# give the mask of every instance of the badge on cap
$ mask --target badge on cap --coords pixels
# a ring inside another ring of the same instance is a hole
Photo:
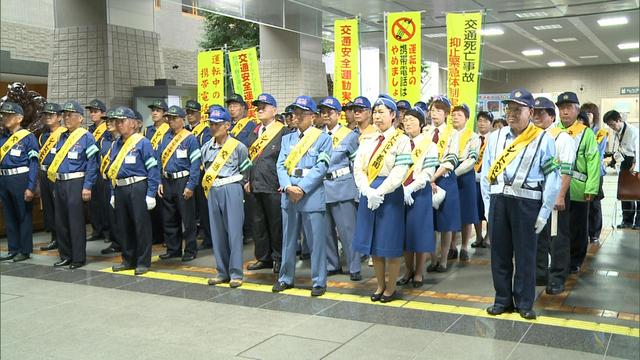
[[[535,103],[535,105],[539,105],[540,104],[540,100],[536,100]]]
[[[568,95],[564,95],[563,98],[564,100],[568,100],[569,98],[569,96]]]
[[[263,101],[267,101],[267,97],[263,95],[261,95],[258,100]]]
[[[301,105],[305,105],[306,107],[307,103],[307,99],[303,98],[300,98],[297,100],[297,104]]]
[[[515,97],[521,97],[522,95],[522,93],[518,91],[514,93]]]

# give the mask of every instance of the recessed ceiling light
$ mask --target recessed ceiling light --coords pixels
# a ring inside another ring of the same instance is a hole
[[[628,19],[625,17],[615,17],[611,18],[605,18],[597,20],[597,23],[602,27],[610,26],[623,25],[628,23]]]
[[[592,59],[600,57],[597,55],[586,55],[584,56],[579,56],[580,59]]]
[[[542,17],[546,17],[548,14],[545,12],[527,12],[525,13],[516,13],[515,16],[519,18],[525,18]]]
[[[487,28],[489,29],[484,29],[480,30],[480,34],[484,36],[490,36],[503,35],[504,33],[504,31],[502,29],[498,28]]]
[[[533,26],[534,29],[538,31],[556,29],[562,29],[562,26],[559,24],[552,24],[550,25],[543,25]]]
[[[617,45],[618,48],[622,50],[629,49],[638,49],[639,47],[639,43],[637,42],[632,42],[628,43],[621,43]]]
[[[544,52],[540,49],[531,49],[527,50],[523,50],[521,53],[525,56],[538,56],[543,54]]]
[[[566,65],[567,64],[563,61],[551,61],[553,62],[549,62],[546,64],[550,67],[562,67]]]
[[[436,33],[432,34],[424,34],[425,37],[432,38],[439,38],[448,36],[445,34],[447,33]]]
[[[514,60],[501,60],[503,61],[499,61],[499,63],[506,64],[512,63],[516,63],[516,61]]]
[[[633,57],[630,57],[629,60],[631,62],[639,62],[639,57],[637,56]]]
[[[552,39],[554,42],[559,43],[566,42],[570,42],[577,41],[577,38],[573,37],[570,37],[566,38],[560,38]]]

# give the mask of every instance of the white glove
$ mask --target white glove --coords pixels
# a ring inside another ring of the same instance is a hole
[[[109,202],[111,206],[111,207],[115,209],[115,197],[112,195],[110,198],[110,202]]]
[[[409,206],[410,206],[414,203],[414,199],[412,197],[413,189],[414,188],[410,185],[403,187],[404,195],[404,203]]]
[[[373,211],[377,209],[383,202],[384,200],[384,196],[380,194],[376,191],[374,190],[370,190],[372,191],[369,191],[367,196],[368,204],[368,208]]]
[[[475,178],[476,182],[481,182],[481,173],[477,172],[475,174]]]
[[[535,228],[535,233],[538,234],[543,230],[547,222],[547,220],[539,217],[536,219]]]
[[[156,205],[156,199],[153,197],[151,197],[147,196],[145,200],[146,200],[147,209],[150,210],[154,209]]]
[[[361,196],[368,197],[369,193],[374,189],[370,188],[372,187],[366,186],[359,190],[360,197]]]

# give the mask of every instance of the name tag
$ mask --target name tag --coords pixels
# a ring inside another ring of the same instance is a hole
[[[54,147],[52,147],[50,152],[51,154],[55,154],[57,153],[57,149]]]
[[[135,164],[136,162],[136,157],[131,155],[127,155],[129,156],[125,156],[125,164]]]
[[[68,151],[68,158],[71,159],[78,159],[78,152],[74,151],[70,151],[69,153]]]
[[[17,149],[12,149],[10,150],[10,154],[11,156],[15,156],[17,157],[21,155],[21,150]]]
[[[178,149],[177,148],[176,153],[177,158],[187,158],[187,150],[185,149]]]

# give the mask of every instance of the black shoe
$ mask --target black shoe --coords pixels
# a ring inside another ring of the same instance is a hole
[[[163,260],[169,259],[172,258],[178,258],[182,256],[179,254],[164,253],[164,254],[159,255],[159,258]]]
[[[458,256],[458,252],[457,248],[455,249],[449,249],[447,257],[448,260],[452,260],[457,258]]]
[[[635,230],[640,230],[640,225],[638,224],[634,225],[633,225],[632,229]]]
[[[383,303],[387,303],[392,301],[398,298],[397,291],[395,291],[390,295],[388,296],[383,293],[380,299],[380,302]]]
[[[342,274],[342,269],[334,269],[336,270],[327,271],[327,277],[332,276],[338,275]]]
[[[104,240],[106,238],[102,235],[93,235],[86,239],[87,242],[100,240]]]
[[[273,268],[273,262],[257,261],[247,266],[247,270],[254,271],[252,270],[257,270]]]
[[[133,270],[137,267],[126,264],[120,264],[112,266],[112,270],[113,272],[117,272],[129,270]]]
[[[12,260],[13,258],[17,256],[18,253],[8,253],[7,255],[3,256],[0,257],[0,261]]]
[[[292,283],[291,285],[284,283],[286,282],[277,282],[273,285],[272,290],[272,292],[279,292],[283,291],[287,289],[293,288],[294,286]]]
[[[54,267],[58,267],[67,266],[71,264],[71,260],[69,259],[63,259],[53,264]]]
[[[380,301],[383,295],[383,292],[379,293],[373,293],[370,298],[372,302]]]
[[[407,284],[412,281],[413,277],[413,274],[409,275],[406,275],[396,281],[396,285],[401,286],[403,286]]]
[[[326,287],[324,287],[314,286],[311,291],[311,295],[312,297],[316,297],[324,295],[326,292]]]
[[[196,257],[196,255],[194,254],[186,254],[182,256],[181,260],[182,262],[186,262],[194,260]]]
[[[197,248],[198,251],[210,249],[212,248],[212,246],[211,244],[207,244],[203,241]]]
[[[467,250],[463,249],[460,250],[460,255],[459,257],[460,261],[469,261],[469,255]]]
[[[447,272],[448,270],[448,266],[444,266],[440,264],[438,264],[436,270],[436,272],[443,273]]]
[[[30,258],[30,255],[28,254],[18,254],[13,258],[13,262],[18,262],[26,260]]]
[[[40,248],[41,251],[45,251],[54,250],[58,248],[58,246],[57,241],[52,241],[47,244],[48,245],[42,246]]]
[[[580,266],[571,266],[570,269],[570,274],[576,274],[580,272],[581,268]]]
[[[362,280],[362,276],[360,272],[350,273],[350,280],[353,281],[360,281]]]
[[[436,272],[439,265],[439,262],[435,263],[433,263],[429,265],[426,269],[426,271],[430,273],[432,272]]]
[[[535,320],[537,316],[534,310],[530,309],[528,310],[519,310],[519,313],[522,318],[529,320]]]
[[[279,262],[274,262],[273,267],[273,273],[275,274],[279,274],[281,267],[281,263]]]
[[[418,288],[423,286],[424,284],[424,279],[419,280],[415,280],[415,277],[412,281],[412,284],[413,288]]]
[[[135,268],[134,275],[142,275],[148,272],[149,270],[149,268],[144,266],[139,266]]]
[[[496,305],[492,305],[486,309],[487,313],[494,316],[499,315],[505,313],[511,313],[515,310],[513,306],[506,306]]]
[[[299,257],[299,259],[304,261],[305,260],[309,260],[311,257],[311,255],[309,254],[301,254]]]
[[[69,265],[69,269],[76,269],[84,266],[86,264],[83,262],[79,262],[75,263],[73,262]]]
[[[122,251],[113,247],[110,246],[106,248],[101,250],[101,254],[106,255],[114,254]]]
[[[553,283],[549,285],[548,285],[545,290],[546,294],[553,295],[558,295],[564,292],[565,288],[563,284],[557,284]]]
[[[626,223],[624,222],[618,225],[617,226],[618,229],[632,228],[633,226],[634,225],[630,223]]]

